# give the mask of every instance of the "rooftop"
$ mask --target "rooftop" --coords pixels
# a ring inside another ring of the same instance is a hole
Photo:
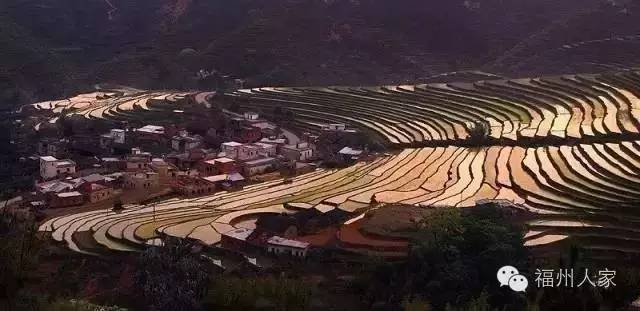
[[[283,138],[269,139],[271,138],[263,138],[259,141],[263,143],[276,144],[285,144],[286,142],[287,141]]]
[[[225,157],[222,157],[214,159],[214,161],[222,163],[226,163],[235,162],[235,160]]]
[[[295,150],[300,151],[313,149],[307,144],[309,143],[299,143],[301,144],[293,145],[286,145],[282,147],[291,150]]]
[[[258,122],[260,123],[256,123],[252,124],[252,126],[257,128],[264,129],[275,129],[276,127],[276,126],[267,122]]]
[[[43,156],[39,158],[42,160],[48,162],[57,161],[58,159],[52,156]]]
[[[76,163],[71,160],[60,160],[55,163],[56,168],[57,167],[61,167],[72,166],[76,165],[74,164]]]
[[[265,158],[249,161],[245,162],[246,165],[251,166],[256,165],[267,164],[274,161],[275,159],[276,158],[268,157],[266,158]]]
[[[248,237],[252,234],[254,230],[252,229],[243,228],[239,228],[223,233],[224,236],[226,236],[239,240],[246,241]]]
[[[246,179],[240,174],[238,173],[231,173],[233,174],[229,174],[229,177],[228,175],[227,180],[232,181],[242,181]]]
[[[230,142],[228,142],[222,143],[223,146],[234,147],[242,146],[243,144],[238,142],[232,141]]]
[[[97,191],[105,189],[107,189],[107,187],[99,184],[91,184],[91,186],[89,190],[89,191],[94,192],[92,191]]]
[[[121,161],[121,159],[113,157],[105,157],[101,159],[104,162],[116,162]]]
[[[105,177],[99,174],[91,174],[80,178],[86,182],[97,182],[102,181],[106,178]]]
[[[354,149],[350,147],[344,147],[337,153],[347,155],[352,155],[356,156],[362,154],[363,152],[362,150]]]
[[[58,193],[57,196],[60,197],[73,197],[82,196],[81,192],[73,191],[72,192],[68,192]]]
[[[306,242],[302,242],[294,240],[287,239],[277,236],[273,236],[267,240],[267,243],[273,245],[289,247],[296,248],[304,249],[309,247],[310,244]]]
[[[164,134],[165,130],[163,126],[150,125],[146,125],[146,126],[136,129],[137,132],[141,132],[159,134]]]
[[[55,193],[60,192],[65,190],[69,190],[73,189],[73,185],[69,183],[55,180],[53,181],[42,183],[37,185],[37,188],[41,191],[45,193],[48,192],[53,192]]]
[[[225,181],[228,177],[230,175],[226,174],[221,174],[219,175],[209,176],[207,177],[203,177],[203,179],[207,180],[207,181],[215,183],[216,182]]]
[[[272,148],[275,146],[272,144],[270,144],[262,142],[257,142],[252,145],[262,148]]]

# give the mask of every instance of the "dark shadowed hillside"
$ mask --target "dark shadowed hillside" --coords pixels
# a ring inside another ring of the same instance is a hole
[[[270,0],[164,0],[152,1],[130,0],[8,0],[0,2],[0,69],[1,101],[12,103],[61,96],[105,81],[148,88],[187,88],[204,87],[196,83],[195,72],[201,69],[214,70],[247,80],[249,86],[272,85],[374,84],[420,81],[437,74],[454,71],[477,70],[508,76],[579,71],[598,71],[638,64],[633,56],[640,52],[638,40],[640,5],[635,1],[567,0],[399,0]]]

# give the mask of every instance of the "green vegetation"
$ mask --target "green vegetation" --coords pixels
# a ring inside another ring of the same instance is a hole
[[[89,302],[82,300],[59,300],[44,308],[45,311],[127,311],[128,309],[115,306],[104,306],[93,304]]]
[[[367,281],[366,296],[373,301],[383,300],[396,305],[403,300],[425,299],[439,311],[449,305],[459,306],[466,305],[484,295],[492,306],[513,305],[524,306],[525,299],[499,288],[499,284],[494,281],[496,271],[505,264],[504,259],[508,258],[511,265],[522,267],[527,266],[527,252],[523,245],[521,228],[510,225],[502,210],[477,207],[469,210],[453,209],[442,209],[431,214],[421,222],[419,227],[413,234],[413,241],[408,260],[402,263],[383,263],[374,267],[371,276]]]
[[[181,310],[194,310],[199,308],[200,300],[207,290],[208,273],[203,265],[191,252],[191,245],[183,241],[166,241],[164,248],[153,247],[146,250],[139,258],[135,278],[137,290],[142,299],[141,306],[148,310],[168,311]]]
[[[208,295],[204,299],[204,305],[207,310],[253,310],[257,309],[280,310],[303,310],[309,307],[312,296],[312,287],[304,281],[292,279],[270,277],[264,278],[246,278],[224,277],[215,280],[211,285]]]
[[[30,296],[27,286],[30,280],[34,277],[34,273],[39,261],[39,255],[41,248],[41,242],[36,238],[37,228],[33,221],[20,219],[0,211],[0,309],[5,310],[12,310],[36,303]]]
[[[596,262],[586,260],[579,249],[575,248],[568,252],[568,258],[534,261],[522,244],[522,229],[513,223],[512,217],[504,210],[490,205],[469,209],[440,209],[428,215],[413,234],[412,247],[407,261],[398,263],[385,262],[373,264],[357,283],[367,301],[373,305],[381,303],[388,306],[401,305],[407,310],[415,310],[416,306],[429,306],[436,310],[616,310],[628,305],[640,294],[640,275],[638,269],[620,266],[616,269],[611,262]],[[616,286],[605,289],[601,287],[549,288],[536,288],[534,270],[539,267],[556,270],[573,268],[577,274],[585,268],[594,271],[606,267],[617,271]],[[529,287],[526,294],[516,293],[505,287],[501,288],[496,280],[496,271],[506,264],[514,265],[523,274],[529,277]]]

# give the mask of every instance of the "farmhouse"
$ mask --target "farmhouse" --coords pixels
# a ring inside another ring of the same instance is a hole
[[[39,141],[37,146],[38,154],[43,155],[50,155],[55,157],[59,157],[63,156],[68,153],[68,140],[64,139],[50,139],[46,138]]]
[[[267,157],[269,158],[264,158],[245,162],[243,166],[243,171],[245,176],[251,176],[259,174],[262,174],[275,167],[276,162],[276,158]]]
[[[63,192],[70,191],[74,189],[74,185],[72,183],[56,180],[36,184],[36,192],[41,194],[52,193],[58,193]]]
[[[235,161],[232,159],[224,157],[213,159],[211,160],[201,161],[196,165],[196,169],[200,172],[201,176],[209,176],[221,174],[228,174],[236,171]]]
[[[312,159],[314,151],[308,143],[304,142],[305,143],[299,143],[295,145],[286,145],[281,148],[281,154],[291,161],[307,161]]]
[[[257,152],[259,153],[257,154],[263,157],[273,157],[277,155],[277,149],[276,145],[265,143],[258,142],[253,144],[252,145],[258,148]]]
[[[183,176],[178,176],[172,183],[172,188],[178,193],[182,195],[188,196],[192,196],[209,194],[216,191],[216,184],[207,180],[199,177]]]
[[[127,171],[131,171],[144,170],[149,168],[150,163],[150,159],[148,156],[132,155],[127,157],[125,166]]]
[[[95,183],[87,184],[82,188],[87,195],[89,202],[94,203],[105,200],[110,199],[113,195],[113,188],[102,185]]]
[[[65,192],[57,193],[51,196],[49,200],[49,206],[52,208],[59,208],[73,206],[80,205],[84,203],[84,196],[80,192],[74,191],[69,192]]]
[[[252,229],[242,228],[238,228],[222,233],[220,243],[223,248],[225,248],[238,251],[242,251],[250,249],[256,249],[254,245],[250,242],[250,238],[255,231]]]
[[[105,157],[101,159],[101,164],[103,168],[106,172],[117,172],[125,170],[127,166],[127,162],[126,161],[119,158],[111,157]]]
[[[126,134],[124,129],[111,129],[109,133],[103,134],[100,137],[100,146],[103,148],[109,148],[115,144],[119,144],[121,145],[125,143]]]
[[[199,147],[203,142],[202,136],[198,135],[188,136],[190,135],[180,135],[172,137],[171,144],[172,149],[179,152],[185,152],[192,149]]]
[[[297,257],[306,257],[310,244],[306,242],[297,241],[284,238],[277,236],[273,236],[267,240],[267,251],[274,254],[281,255],[289,255]]]
[[[49,180],[56,177],[72,175],[76,173],[76,165],[74,161],[66,159],[67,160],[59,160],[54,157],[50,156],[44,156],[40,158],[40,175],[43,180]]]
[[[158,173],[147,171],[142,171],[140,172],[128,172],[124,174],[123,179],[123,187],[126,189],[138,190],[147,189],[153,189],[159,187],[159,177]]]

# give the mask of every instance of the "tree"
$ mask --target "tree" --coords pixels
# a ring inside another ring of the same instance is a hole
[[[472,126],[467,129],[469,133],[469,140],[472,142],[477,143],[481,143],[487,140],[488,137],[490,133],[489,132],[489,127],[488,127],[486,122],[484,121],[474,121]]]
[[[0,309],[5,310],[12,310],[16,309],[19,302],[25,295],[24,289],[32,271],[37,267],[41,248],[40,240],[36,236],[38,228],[32,219],[23,220],[0,210]]]
[[[410,252],[407,261],[403,263],[384,263],[373,268],[373,281],[368,289],[368,296],[377,299],[385,296],[387,301],[398,304],[405,297],[424,297],[436,310],[443,310],[447,305],[460,306],[467,305],[486,292],[487,304],[493,307],[508,305],[521,307],[527,304],[524,297],[505,290],[495,281],[495,274],[499,267],[508,264],[520,267],[527,267],[528,254],[523,245],[523,233],[521,227],[511,224],[507,215],[499,208],[487,206],[464,210],[451,208],[436,209],[420,222],[412,236]]]
[[[120,197],[118,197],[114,200],[113,207],[113,211],[120,211],[124,209],[123,206],[123,204]]]
[[[309,308],[313,294],[313,286],[302,280],[283,278],[267,277],[265,278],[220,278],[212,282],[211,289],[207,295],[203,302],[207,310],[254,310],[258,309],[275,310],[306,310]]]
[[[191,245],[185,241],[179,240],[167,239],[164,247],[150,247],[140,255],[137,266],[136,286],[141,294],[144,305],[141,309],[165,311],[194,310],[199,309],[200,301],[207,289],[208,274],[203,263],[191,251]]]

